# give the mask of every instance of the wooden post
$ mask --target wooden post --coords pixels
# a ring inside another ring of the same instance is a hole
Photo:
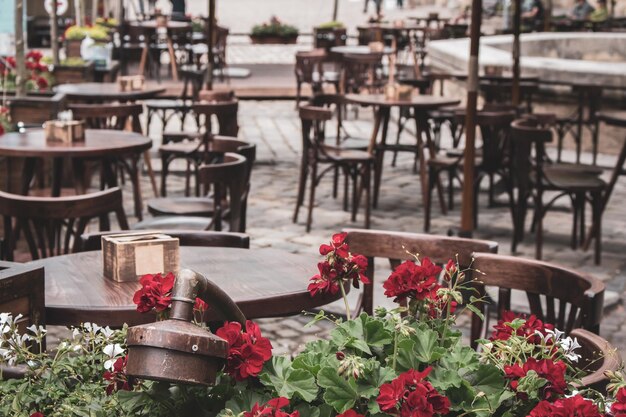
[[[512,73],[513,71],[512,94],[512,102],[515,107],[519,106],[520,102],[520,43],[521,21],[521,0],[514,0],[513,38],[512,53],[513,62]]]
[[[482,0],[472,0],[472,4],[470,34],[470,54],[468,70],[467,89],[466,120],[466,140],[464,157],[463,172],[464,176],[462,198],[461,229],[459,235],[466,237],[471,237],[474,227],[474,193],[474,177],[476,122],[477,102],[479,79],[479,48],[481,24],[482,6]]]
[[[208,90],[213,90],[213,76],[214,54],[213,48],[215,32],[215,0],[209,0],[209,5],[207,31],[208,29],[207,40],[208,52],[207,75],[207,81],[206,85]]]
[[[337,21],[338,17],[338,6],[339,0],[334,0],[333,10],[333,14],[332,21]]]
[[[83,3],[82,5],[83,0],[74,0],[75,9],[76,21],[76,25],[79,26],[84,26],[83,13]]]
[[[26,75],[25,60],[25,53],[24,30],[23,24],[24,20],[24,0],[15,0],[15,44],[16,50],[15,54],[16,64],[16,97],[23,97],[25,94]]]
[[[53,64],[55,67],[59,65],[59,54],[58,31],[58,24],[57,5],[55,0],[53,3],[51,10],[50,24],[51,48],[52,52]]]

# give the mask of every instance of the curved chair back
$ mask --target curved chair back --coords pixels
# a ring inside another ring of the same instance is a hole
[[[364,255],[368,258],[367,276],[372,280],[372,285],[364,286],[362,301],[363,310],[372,314],[373,304],[374,258],[387,258],[392,268],[395,269],[401,262],[414,259],[413,254],[428,257],[436,264],[443,265],[450,259],[457,257],[461,267],[468,268],[472,263],[472,256],[474,252],[480,252],[497,253],[498,243],[491,241],[479,240],[424,234],[356,229],[343,229],[348,233],[347,242],[352,253]]]
[[[342,59],[343,66],[341,84],[341,91],[345,93],[358,93],[362,90],[366,90],[371,93],[375,91],[378,87],[382,87],[382,81],[378,70],[382,62],[382,53],[373,52],[366,54],[345,54]]]
[[[590,388],[605,394],[609,379],[605,374],[606,371],[616,372],[622,368],[622,360],[615,347],[611,345],[608,341],[593,333],[583,329],[574,329],[570,334],[571,338],[576,338],[581,346],[579,353],[582,356],[577,365],[581,369],[587,372],[586,376],[582,377],[579,385],[580,389],[586,389]]]
[[[196,115],[204,117],[204,128],[205,134],[213,134],[212,123],[213,116],[217,120],[218,126],[217,134],[227,136],[237,137],[239,128],[238,121],[238,100],[234,99],[229,101],[207,102],[200,102],[192,104],[192,110]]]
[[[68,106],[76,120],[84,120],[87,129],[98,129],[125,130],[128,123],[130,123],[132,131],[138,133],[142,133],[140,118],[143,112],[143,106],[140,104],[128,104],[119,103],[115,104],[73,104]]]
[[[300,51],[296,53],[296,58],[295,73],[297,81],[301,83],[311,83],[317,81],[316,76],[321,77],[322,71],[322,65],[326,58],[326,52],[322,49],[316,49],[312,51]]]
[[[107,190],[85,195],[66,197],[31,197],[0,192],[0,214],[4,220],[5,242],[2,255],[4,259],[13,260],[17,231],[20,230],[25,236],[32,258],[37,259],[69,253],[74,246],[78,244],[78,237],[84,233],[89,222],[95,218],[100,219],[100,230],[110,230],[109,213],[115,213],[120,229],[125,230],[129,229],[128,223],[123,207],[122,191],[118,188],[112,188]]]
[[[518,290],[526,293],[529,311],[543,321],[552,324],[558,329],[567,333],[578,327],[598,333],[602,315],[605,286],[601,281],[589,275],[545,262],[514,257],[480,253],[475,253],[473,269],[481,272],[474,283],[481,296],[486,294],[485,286],[498,287],[498,298],[496,304],[498,319],[506,311],[512,309],[511,298],[512,290]],[[473,315],[471,337],[472,342],[487,335],[489,326],[487,313],[484,324],[477,315]],[[479,303],[478,308],[485,314],[485,303]]]

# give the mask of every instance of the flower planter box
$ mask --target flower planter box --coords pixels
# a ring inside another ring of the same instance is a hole
[[[314,27],[314,36],[315,48],[322,48],[328,50],[335,46],[341,46],[346,45],[347,37],[347,32],[346,28],[326,28]]]
[[[82,41],[83,40],[77,40],[73,39],[71,40],[65,40],[65,49],[66,57],[69,58],[80,58],[81,56],[80,49]]]
[[[250,35],[250,38],[253,44],[296,44],[298,37],[297,35],[292,37],[267,36],[256,36]]]
[[[80,66],[69,66],[59,65],[54,67],[53,72],[56,84],[90,82],[94,81],[94,72],[95,66],[93,62],[89,62],[88,64]]]

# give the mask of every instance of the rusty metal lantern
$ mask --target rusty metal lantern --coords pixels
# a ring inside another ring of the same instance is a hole
[[[211,332],[192,323],[194,305],[196,297],[200,297],[217,310],[226,319],[239,322],[245,326],[245,317],[232,299],[212,282],[202,275],[187,269],[180,272],[175,282],[172,294],[172,305],[169,320],[128,328],[127,340],[128,350],[127,375],[140,378],[175,383],[210,385],[214,384],[217,373],[224,365],[228,352],[228,343]]]

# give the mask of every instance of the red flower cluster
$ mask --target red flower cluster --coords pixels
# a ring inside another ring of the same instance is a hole
[[[271,354],[272,346],[269,340],[261,335],[258,325],[250,321],[246,321],[246,331],[242,333],[242,327],[240,323],[236,322],[225,322],[223,327],[216,331],[216,335],[224,339],[228,342],[229,346],[228,356],[225,371],[237,380],[240,381],[244,380],[251,376],[256,377],[261,371],[265,362],[271,358]]]
[[[614,417],[626,417],[626,387],[621,387],[617,392],[615,401],[611,407],[611,412]]]
[[[383,285],[386,297],[395,297],[394,301],[398,302],[402,302],[408,298],[412,298],[418,300],[423,300],[432,296],[440,288],[437,279],[442,270],[442,268],[432,263],[430,259],[425,257],[419,265],[411,261],[406,261],[395,269]]]
[[[103,376],[104,379],[110,382],[106,389],[107,396],[112,394],[112,393],[120,390],[131,391],[134,385],[133,380],[126,375],[127,356],[117,359],[113,365],[112,371],[106,371]]]
[[[43,413],[39,412],[36,412],[32,414],[31,413],[30,417],[45,417]]]
[[[325,244],[321,245],[319,250],[321,255],[326,256],[326,260],[317,264],[319,273],[311,278],[308,290],[313,297],[318,293],[328,292],[332,294],[336,294],[344,280],[351,281],[354,287],[359,288],[359,281],[369,285],[370,281],[365,274],[368,262],[367,258],[361,255],[354,255],[350,254],[348,245],[345,241],[348,233],[338,233],[333,235],[329,246]]]
[[[390,383],[384,384],[380,387],[380,392],[377,398],[377,402],[383,412],[394,415],[404,417],[431,417],[437,415],[444,415],[449,412],[450,402],[446,397],[442,395],[428,382],[424,380],[433,368],[429,367],[422,372],[417,371],[412,369],[400,375]]]
[[[364,415],[360,414],[355,411],[351,409],[350,409],[342,413],[337,415],[336,417],[365,417]]]
[[[517,390],[519,379],[526,376],[529,371],[535,371],[539,377],[548,380],[547,384],[543,388],[543,399],[552,399],[557,395],[564,394],[567,388],[567,384],[565,380],[565,373],[567,368],[565,363],[561,361],[555,362],[549,359],[544,359],[538,360],[531,357],[521,366],[516,364],[504,367],[505,377],[511,380],[510,385],[513,390]]]
[[[516,335],[524,337],[530,342],[536,344],[541,343],[541,338],[535,333],[538,332],[545,336],[547,334],[546,330],[554,330],[554,326],[548,323],[544,323],[534,315],[527,317],[523,314],[517,315],[510,311],[505,311],[502,316],[502,319],[494,326],[494,330],[489,340],[508,340],[514,332],[514,329],[505,323],[510,323],[519,318],[525,320],[525,323],[519,328],[515,332]]]
[[[164,276],[160,274],[148,274],[141,277],[139,282],[143,286],[134,293],[133,301],[137,306],[137,311],[142,313],[149,312],[154,308],[157,312],[161,312],[169,308],[171,301],[171,293],[175,279],[174,273],[168,273]]]
[[[299,411],[293,411],[292,413],[282,410],[289,405],[289,399],[281,397],[269,400],[266,404],[262,405],[255,403],[251,411],[245,412],[243,414],[244,417],[260,417],[264,416],[271,417],[300,417]]]
[[[544,400],[539,403],[530,413],[527,417],[603,417],[596,405],[591,401],[586,399],[579,395],[576,395],[571,397],[559,399],[552,403]]]

